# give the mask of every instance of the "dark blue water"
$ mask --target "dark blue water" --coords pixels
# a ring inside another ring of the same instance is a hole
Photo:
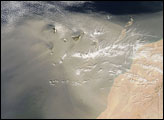
[[[52,16],[56,13],[60,13],[60,10],[69,12],[86,13],[99,13],[112,15],[112,22],[117,22],[114,20],[121,21],[125,21],[125,25],[129,19],[129,15],[133,15],[135,20],[134,25],[143,31],[151,33],[151,35],[158,36],[157,38],[152,37],[152,40],[157,40],[163,36],[163,27],[161,18],[161,14],[157,14],[152,17],[151,14],[157,13],[163,11],[163,1],[132,1],[134,2],[127,1],[121,2],[123,1],[106,1],[88,2],[78,5],[79,4],[73,5],[66,5],[61,2],[55,1],[46,1],[34,2],[36,3],[30,2],[18,1],[10,5],[11,0],[10,2],[4,2],[1,5],[1,24],[7,24],[13,21],[17,21],[21,18],[32,15],[36,15],[40,16],[44,18]],[[4,96],[1,102],[2,108],[1,116],[2,114],[4,118],[44,118],[44,114],[41,108],[46,98],[50,97],[47,95],[50,91],[45,87],[41,87],[39,86],[34,89],[31,85],[27,90],[23,91],[20,98],[13,102],[13,104],[6,102],[8,100]],[[54,114],[55,118],[59,118],[64,117],[63,111],[67,113],[65,116],[72,118],[87,117],[84,113],[88,113],[89,117],[93,117],[92,112],[87,106],[77,106],[77,108],[82,108],[83,112],[78,115],[78,111],[74,110],[72,115],[72,110],[75,106],[70,104],[70,101],[74,101],[78,105],[80,101],[69,91],[64,87],[53,92],[54,97],[58,95],[60,96],[56,97],[56,100],[60,99],[60,101],[56,104]],[[1,72],[4,83],[1,82],[2,86],[2,95],[6,94],[5,90],[9,89],[7,86],[9,80],[13,79],[13,78],[19,69],[19,67],[23,64],[19,63],[20,66],[17,66],[10,70]],[[25,82],[30,78],[25,78]],[[33,75],[32,80],[36,79]],[[73,99],[68,100],[69,96]],[[60,92],[58,91],[62,91],[61,95],[59,95]],[[60,110],[56,105],[57,106],[61,106]],[[4,66],[7,66],[7,61],[6,63]],[[49,48],[53,47],[48,45]],[[148,13],[151,16],[147,16]],[[152,22],[152,18],[156,18],[153,20]],[[138,23],[141,26],[137,26]],[[100,113],[94,113],[95,115]],[[46,13],[48,15],[45,17]],[[144,21],[145,17],[147,19]],[[36,102],[34,102],[37,101],[37,105]],[[145,16],[140,16],[143,15]],[[4,55],[7,56],[9,55]],[[36,78],[39,79],[41,78]]]
[[[149,13],[158,12],[162,10],[163,10],[163,2],[161,1],[148,1],[150,2],[144,1],[113,1],[94,1],[96,2],[85,3],[81,6],[69,6],[65,8],[67,10],[77,12],[84,12],[86,13],[87,11],[100,12],[109,13],[115,15],[119,15],[134,14]]]
[[[58,1],[42,1],[34,3],[32,2],[26,2],[20,1],[21,5],[20,9],[18,6],[12,8],[6,4],[9,4],[9,2],[3,2],[3,4],[1,6],[1,24],[9,23],[8,22],[8,17],[12,16],[14,14],[15,16],[19,16],[19,13],[25,10],[28,12],[23,12],[21,16],[27,15],[30,14],[39,15],[43,15],[47,13],[52,14],[56,12],[59,12],[58,9],[62,8],[68,11],[75,12],[88,13],[88,11],[101,13],[105,13],[115,15],[140,14],[152,13],[159,12],[163,10],[163,1],[148,1],[150,2],[144,1],[104,1],[86,2],[80,5],[66,5]],[[50,8],[48,7],[51,6]]]

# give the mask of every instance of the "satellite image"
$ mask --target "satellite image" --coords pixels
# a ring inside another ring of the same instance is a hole
[[[4,119],[162,119],[163,117],[163,1],[1,1],[1,118]]]

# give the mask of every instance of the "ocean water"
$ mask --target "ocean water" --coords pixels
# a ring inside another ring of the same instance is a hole
[[[1,2],[1,66],[1,114],[2,118],[96,118],[106,107],[107,97],[113,82],[114,78],[128,70],[130,66],[137,49],[144,44],[156,41],[163,37],[163,7],[161,2],[127,2],[123,3],[117,2],[49,2],[21,2],[11,1],[9,2]]]

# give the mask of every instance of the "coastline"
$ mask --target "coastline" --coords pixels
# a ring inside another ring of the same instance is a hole
[[[163,40],[161,40],[156,42],[147,44],[140,48],[137,52],[137,56],[134,60],[129,71],[126,73],[122,74],[116,78],[108,96],[108,101],[106,110],[100,114],[97,118],[97,119],[101,119],[103,118],[107,119],[112,118],[129,118],[133,119],[142,118],[163,118],[163,64]]]

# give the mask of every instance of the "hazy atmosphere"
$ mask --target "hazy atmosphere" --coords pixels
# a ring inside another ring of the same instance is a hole
[[[163,39],[163,2],[96,2],[90,1],[86,2],[60,1],[39,2],[29,1],[2,1],[1,4],[1,114],[2,118],[35,118],[96,118],[106,109],[107,103],[107,99],[115,78],[129,70],[138,49],[143,45],[159,41],[159,40]]]

